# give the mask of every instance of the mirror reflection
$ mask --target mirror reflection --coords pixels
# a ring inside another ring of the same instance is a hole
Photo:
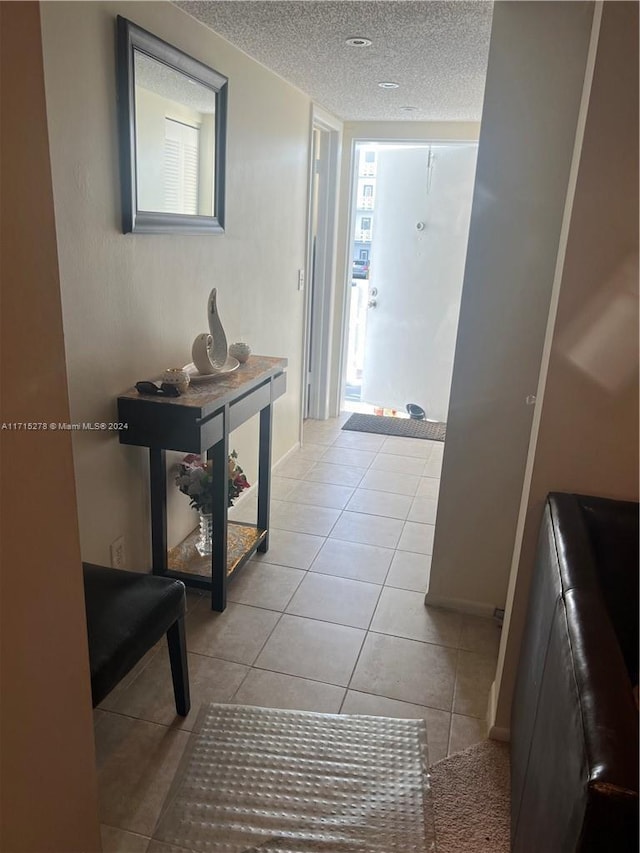
[[[213,216],[215,193],[215,126],[216,92],[189,77],[138,50],[134,50],[135,106],[135,133],[137,160],[137,210],[192,215]]]
[[[117,83],[122,214],[122,232],[152,234],[175,233],[196,235],[224,233],[225,219],[226,129],[228,78],[218,71],[162,40],[123,17],[117,15]]]

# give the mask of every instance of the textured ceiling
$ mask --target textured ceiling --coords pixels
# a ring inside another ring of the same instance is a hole
[[[203,114],[213,114],[215,110],[215,94],[211,89],[193,80],[186,75],[161,62],[154,59],[136,49],[134,53],[135,81],[136,85],[155,93],[167,99],[189,107]]]
[[[427,2],[396,0],[375,3],[368,0],[304,0],[295,3],[278,0],[184,0],[175,4],[254,58],[308,94],[317,103],[343,120],[394,120],[480,121],[492,15],[492,2],[453,0]],[[372,40],[371,47],[348,47],[345,40],[358,35]],[[383,90],[376,85],[382,80],[400,83],[399,89]],[[400,110],[404,105],[418,108],[413,113]]]

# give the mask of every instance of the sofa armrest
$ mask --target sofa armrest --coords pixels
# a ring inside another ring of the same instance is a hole
[[[599,584],[595,556],[582,510],[576,495],[565,493],[550,493],[548,497],[548,505],[551,516],[558,556],[562,593],[574,588],[596,590]]]
[[[637,505],[556,493],[549,496],[542,521],[512,711],[512,849],[517,853],[539,853],[543,850],[600,853],[637,851],[638,801],[638,719],[629,671],[601,584],[601,562],[609,568],[608,580],[626,571],[638,571],[632,546],[621,548],[619,541],[637,517]],[[607,549],[608,530],[594,535],[591,528],[609,515],[599,513],[603,507],[606,513],[622,511],[624,528],[619,537],[615,527],[613,557]],[[632,590],[622,594],[637,602]],[[612,569],[609,559],[621,561]]]
[[[512,835],[516,836],[529,761],[531,744],[538,710],[538,700],[555,612],[562,593],[560,575],[558,547],[551,506],[546,504],[539,532],[534,572],[531,583],[526,623],[520,653],[520,658],[511,710],[511,819]]]
[[[596,846],[590,847],[596,830],[613,845],[611,849],[626,850],[625,844],[637,839],[638,805],[638,716],[632,694],[632,687],[614,630],[601,597],[591,592],[576,589],[566,592],[565,601],[569,638],[584,732],[587,769],[588,798],[583,831],[584,849],[603,849]]]
[[[575,494],[551,493],[548,500],[558,551],[558,557],[563,595],[572,588],[592,591],[601,598],[612,624],[628,672],[637,682],[638,670],[638,541],[638,503]]]

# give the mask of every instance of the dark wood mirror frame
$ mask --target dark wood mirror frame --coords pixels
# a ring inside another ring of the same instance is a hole
[[[228,79],[218,72],[167,43],[122,17],[117,16],[117,81],[123,233],[159,233],[212,234],[224,232],[227,99]],[[191,80],[213,91],[215,96],[214,167],[213,216],[141,210],[138,206],[138,172],[136,134],[134,55],[136,51],[171,68]]]

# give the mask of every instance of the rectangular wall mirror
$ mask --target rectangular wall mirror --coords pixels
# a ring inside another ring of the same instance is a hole
[[[120,137],[122,204],[123,232],[204,234],[224,232],[224,211],[227,78],[124,18],[117,18],[118,58],[118,105]]]

